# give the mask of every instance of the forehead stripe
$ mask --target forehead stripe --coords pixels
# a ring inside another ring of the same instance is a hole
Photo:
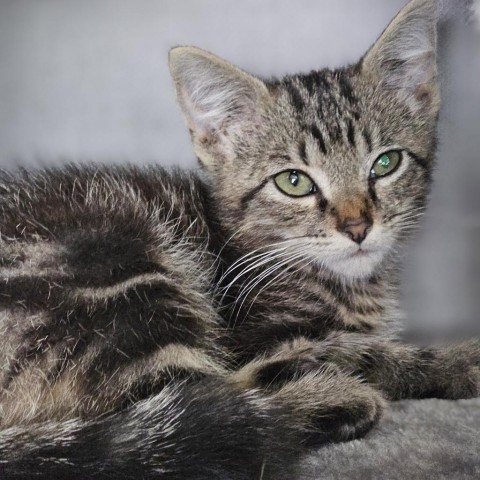
[[[350,120],[348,120],[347,125],[347,137],[349,142],[352,147],[355,147],[355,131],[353,122]]]
[[[316,125],[312,125],[310,128],[311,133],[314,138],[317,142],[322,153],[325,155],[327,154],[327,150],[326,146],[325,141],[322,134]]]
[[[351,84],[350,81],[345,74],[346,73],[340,72],[339,75],[338,80],[341,94],[346,100],[352,104],[356,104],[357,100],[353,92],[353,89]]]
[[[306,143],[304,139],[301,139],[298,146],[298,150],[299,156],[303,163],[309,166],[310,164],[308,160],[306,149]]]
[[[293,105],[297,111],[301,111],[304,110],[305,106],[304,100],[298,88],[294,84],[292,80],[287,80],[284,85],[291,99]]]
[[[371,152],[373,147],[372,143],[372,139],[370,133],[367,129],[368,128],[364,128],[362,132],[362,134],[366,144],[369,151],[370,152]]]

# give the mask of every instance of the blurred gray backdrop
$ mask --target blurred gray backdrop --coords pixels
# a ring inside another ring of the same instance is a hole
[[[358,60],[406,0],[14,0],[0,0],[0,167],[60,164],[72,160],[107,162],[148,162],[195,167],[194,156],[175,101],[167,66],[167,51],[173,45],[193,44],[211,51],[260,76],[273,76],[327,66],[333,67]],[[420,235],[409,250],[404,277],[402,299],[408,330],[413,338],[456,337],[480,332],[480,31],[450,22],[441,31],[441,58],[444,99],[440,136],[439,164],[429,212]]]

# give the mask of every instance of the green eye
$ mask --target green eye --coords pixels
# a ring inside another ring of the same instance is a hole
[[[401,159],[401,153],[398,151],[391,151],[383,154],[375,161],[372,167],[370,174],[371,178],[383,177],[391,173],[399,166]]]
[[[317,188],[316,186],[309,176],[299,171],[293,170],[288,170],[278,174],[274,177],[274,181],[277,187],[285,194],[296,197],[302,197],[316,192]]]

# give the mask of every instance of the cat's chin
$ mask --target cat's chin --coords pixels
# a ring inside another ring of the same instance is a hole
[[[366,251],[358,250],[357,252],[341,257],[337,257],[323,261],[323,266],[342,279],[349,282],[357,280],[362,280],[367,279],[375,273],[384,256],[382,252],[374,251]]]

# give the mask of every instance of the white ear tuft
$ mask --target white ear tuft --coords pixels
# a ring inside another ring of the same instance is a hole
[[[176,47],[171,50],[169,56],[170,70],[175,84],[178,100],[185,116],[189,127],[196,133],[205,133],[218,131],[233,124],[248,121],[255,113],[259,105],[259,101],[268,95],[268,90],[263,82],[214,55],[210,53],[195,47]]]
[[[411,0],[399,13],[364,57],[362,65],[362,70],[373,74],[388,88],[396,91],[401,100],[407,103],[412,110],[417,111],[423,108],[438,109],[439,97],[437,78],[436,50],[438,17],[436,0]]]

